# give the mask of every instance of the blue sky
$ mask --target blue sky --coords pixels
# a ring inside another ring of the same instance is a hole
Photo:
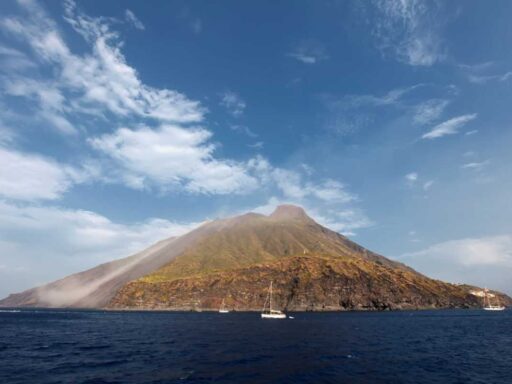
[[[242,2],[154,1],[150,7],[141,1],[77,2],[39,2],[22,0],[0,2],[0,297],[103,262],[131,254],[164,237],[184,233],[204,221],[248,211],[270,212],[278,203],[302,204],[317,221],[384,255],[402,261],[431,276],[454,282],[467,282],[512,292],[511,132],[512,30],[509,20],[512,2],[496,1],[491,8],[478,1],[334,1]]]

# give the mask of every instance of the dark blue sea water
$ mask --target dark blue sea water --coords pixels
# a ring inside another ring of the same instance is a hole
[[[297,313],[294,320],[261,320],[258,313],[232,313],[225,315],[214,313],[114,312],[87,311],[23,310],[19,312],[0,312],[0,383],[302,383],[512,383],[512,311],[492,313],[470,310],[363,313]]]

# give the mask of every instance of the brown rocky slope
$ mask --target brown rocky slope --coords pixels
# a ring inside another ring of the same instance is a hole
[[[119,309],[217,310],[223,299],[231,310],[260,310],[264,302],[270,280],[274,282],[274,301],[277,307],[289,310],[343,310],[360,309],[365,310],[481,307],[482,299],[471,293],[479,288],[450,284],[428,278],[406,266],[369,251],[352,242],[345,237],[321,226],[308,217],[301,208],[290,206],[281,206],[270,216],[249,214],[230,219],[226,225],[185,251],[166,265],[150,274],[127,284],[118,291],[108,306]],[[500,296],[501,302],[511,306],[512,300],[506,295],[495,293]]]

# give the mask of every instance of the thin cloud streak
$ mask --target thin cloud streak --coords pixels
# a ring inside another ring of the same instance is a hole
[[[467,114],[452,118],[435,126],[428,132],[423,135],[421,139],[436,139],[444,136],[449,135],[457,134],[460,128],[476,118],[478,114],[475,113],[471,114]]]

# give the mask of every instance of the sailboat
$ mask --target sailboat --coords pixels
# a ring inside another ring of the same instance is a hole
[[[267,298],[264,305],[261,315],[262,318],[267,319],[286,319],[286,314],[279,310],[276,310],[272,309],[272,285],[273,285],[272,281],[271,281]],[[268,304],[268,311],[267,308],[267,302]]]
[[[225,306],[225,301],[223,298],[219,311],[219,313],[229,313],[229,311]]]
[[[501,305],[499,301],[499,297],[495,294],[497,304],[496,305],[492,305],[490,301],[489,292],[487,288],[484,291],[484,305],[483,309],[487,311],[501,311],[505,309],[505,307]]]

